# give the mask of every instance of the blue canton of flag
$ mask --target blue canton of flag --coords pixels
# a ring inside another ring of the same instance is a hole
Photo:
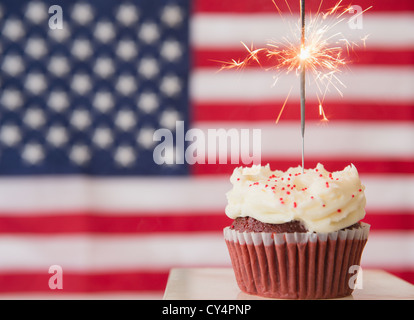
[[[0,73],[2,88],[0,95],[0,175],[39,174],[61,174],[80,173],[99,175],[186,174],[187,165],[159,166],[153,162],[153,132],[159,128],[174,129],[177,120],[188,120],[188,83],[189,61],[188,38],[188,1],[165,1],[142,0],[133,2],[112,0],[88,1],[37,1],[5,0],[0,5],[0,46],[1,50]],[[49,29],[48,21],[53,15],[47,11],[53,5],[61,6],[63,14],[63,29]]]

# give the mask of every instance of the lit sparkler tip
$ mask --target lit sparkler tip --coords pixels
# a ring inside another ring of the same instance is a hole
[[[310,51],[308,47],[302,47],[299,54],[298,53],[298,58],[301,60],[306,62],[311,56],[311,55]]]

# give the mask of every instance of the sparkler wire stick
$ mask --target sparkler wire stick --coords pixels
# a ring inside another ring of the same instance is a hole
[[[305,0],[300,0],[300,4],[301,26],[301,52],[302,56],[300,68],[300,98],[301,120],[301,124],[302,146],[302,173],[304,170],[304,144],[305,122],[305,98],[306,94],[305,89],[305,71],[306,73],[305,64],[305,60],[304,56],[305,44]]]

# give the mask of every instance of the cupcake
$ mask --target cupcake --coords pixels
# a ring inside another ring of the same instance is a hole
[[[370,226],[360,221],[365,217],[365,193],[356,168],[352,164],[339,172],[328,172],[320,163],[314,169],[291,168],[286,171],[272,171],[269,165],[235,169],[230,180],[234,187],[227,194],[228,204],[225,210],[227,216],[233,219],[233,223],[224,229],[224,234],[238,286],[245,293],[266,297],[290,299],[322,299],[349,296],[353,291],[352,277],[359,265],[363,249],[366,243]]]

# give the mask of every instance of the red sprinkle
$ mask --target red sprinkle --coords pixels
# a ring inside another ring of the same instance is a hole
[[[290,195],[290,192],[289,191],[285,192],[289,195]]]
[[[352,198],[356,197],[354,196],[356,195],[352,194]]]
[[[330,183],[326,182],[326,187],[329,188],[329,184]]]
[[[341,209],[339,209],[336,211],[340,213],[341,211]]]
[[[297,207],[297,203],[295,202],[293,204],[295,209]]]
[[[362,189],[357,190],[360,192],[362,192]]]

